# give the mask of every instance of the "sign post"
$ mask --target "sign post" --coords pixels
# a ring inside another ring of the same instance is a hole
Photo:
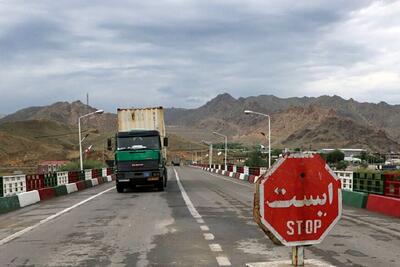
[[[288,246],[292,246],[292,266],[304,266],[304,245],[314,245],[320,243],[339,220],[342,212],[340,180],[319,155],[292,154],[278,160],[272,167],[265,176],[257,181],[256,191],[254,201],[254,219],[275,244]]]

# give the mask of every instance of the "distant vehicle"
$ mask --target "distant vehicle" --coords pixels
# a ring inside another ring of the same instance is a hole
[[[179,157],[175,157],[172,161],[172,165],[175,166],[180,166],[181,164],[181,159]]]
[[[124,188],[131,187],[138,185],[155,185],[162,192],[167,184],[166,153],[166,148],[168,145],[168,140],[165,135],[164,112],[162,107],[157,108],[129,109],[117,109],[118,123],[118,132],[116,136],[115,162],[116,172],[116,188],[118,193],[122,193]],[[110,151],[112,148],[112,143],[110,138],[107,145]]]

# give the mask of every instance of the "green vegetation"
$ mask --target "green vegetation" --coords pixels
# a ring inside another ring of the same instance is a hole
[[[83,161],[83,168],[86,169],[98,169],[104,167],[106,166],[102,163],[102,162],[94,160],[88,159]],[[61,168],[60,171],[65,171],[80,170],[80,165],[79,161],[72,161]]]
[[[245,166],[254,167],[264,167],[268,166],[267,161],[267,160],[262,158],[262,153],[258,150],[254,150],[248,154],[248,158],[245,162]]]
[[[344,170],[347,168],[348,164],[348,163],[344,161],[345,154],[339,150],[338,151],[337,149],[333,151],[328,153],[321,153],[320,155],[325,159],[328,164],[338,170]]]
[[[237,149],[237,150],[241,149],[243,150],[247,149],[243,144],[239,143],[228,143],[227,145],[228,149],[232,150],[233,149]],[[225,143],[215,143],[214,145],[213,143],[213,148],[216,149],[224,149],[225,147]]]
[[[363,151],[362,153],[361,151],[359,158],[363,161],[364,161],[368,163],[383,163],[385,162],[385,158],[382,156],[370,154],[366,153],[368,152]]]
[[[272,158],[274,156],[278,157],[279,155],[283,153],[283,149],[277,148],[271,150],[271,154]]]

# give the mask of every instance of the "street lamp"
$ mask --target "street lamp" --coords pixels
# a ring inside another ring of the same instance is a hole
[[[96,111],[89,113],[79,117],[78,120],[78,125],[79,137],[79,141],[80,159],[80,168],[81,172],[83,169],[83,165],[82,148],[82,141],[88,136],[85,136],[82,140],[81,133],[81,119],[88,116],[97,114],[101,114],[105,112],[102,110],[96,110]]]
[[[227,168],[227,136],[217,132],[213,132],[213,134],[223,137],[225,140],[225,161],[224,159],[225,165],[225,171]]]
[[[204,144],[209,145],[209,168],[211,168],[212,162],[213,149],[213,145],[212,142],[207,142],[209,141],[202,140],[202,144],[203,142]]]
[[[249,110],[245,110],[244,113],[247,114],[254,114],[266,117],[268,117],[268,158],[269,164],[268,166],[270,170],[271,164],[271,126],[270,115],[262,113],[256,112]]]

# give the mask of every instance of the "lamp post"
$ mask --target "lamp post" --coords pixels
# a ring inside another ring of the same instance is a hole
[[[224,159],[225,167],[225,171],[227,168],[227,136],[217,132],[213,132],[213,134],[223,137],[225,140],[225,161]]]
[[[81,133],[81,119],[88,116],[96,114],[101,114],[105,111],[101,110],[96,110],[96,111],[89,113],[79,117],[78,120],[78,124],[79,138],[79,142],[80,160],[80,168],[81,172],[83,169],[83,165],[82,148],[82,141],[88,136],[85,136],[82,140]]]
[[[202,144],[203,142],[204,144],[209,145],[209,167],[210,169],[212,164],[213,150],[213,146],[212,142],[210,142],[202,140]]]
[[[266,117],[268,118],[268,166],[270,170],[271,164],[271,128],[270,115],[258,112],[256,112],[249,110],[245,110],[244,113],[247,114],[254,114]]]

